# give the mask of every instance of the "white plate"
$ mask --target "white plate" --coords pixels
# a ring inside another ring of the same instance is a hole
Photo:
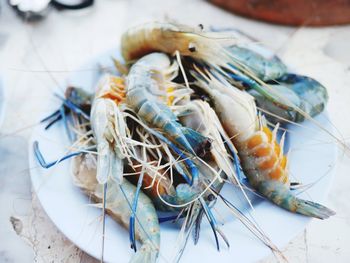
[[[43,207],[48,215],[55,224],[73,243],[92,256],[100,259],[101,245],[101,222],[99,218],[102,210],[89,206],[89,199],[72,184],[70,166],[70,161],[65,161],[48,170],[40,168],[30,169],[33,186]],[[321,180],[301,196],[309,200],[323,202],[327,194],[333,176],[335,172],[336,146],[325,142],[330,140],[327,134],[305,121],[302,128],[295,126],[287,127],[292,131],[288,137],[290,147],[290,171],[297,179],[305,184],[311,183],[323,176]],[[200,258],[206,262],[218,261],[223,262],[254,262],[268,255],[271,251],[252,235],[238,220],[234,219],[227,208],[218,202],[216,211],[220,213],[218,220],[224,220],[223,231],[229,239],[231,246],[228,250],[221,241],[221,251],[217,253],[211,230],[208,223],[204,220],[198,245],[194,246],[190,239],[180,262],[193,262]],[[310,219],[306,217],[289,213],[266,201],[262,201],[254,198],[253,202],[255,209],[253,213],[244,202],[241,195],[232,187],[226,186],[223,190],[223,195],[238,206],[247,216],[254,215],[255,219],[263,230],[278,247],[283,247],[295,236],[304,229]],[[43,125],[34,130],[29,149],[30,161],[30,167],[39,167],[33,155],[32,144],[35,140],[39,141],[41,150],[47,162],[63,156],[69,144],[61,122],[46,131]],[[108,262],[128,262],[133,253],[130,247],[127,231],[107,217],[104,259]],[[170,224],[161,224],[161,254],[158,262],[166,262],[174,253],[173,249],[179,230],[177,226]],[[78,71],[69,78],[68,84],[83,87],[92,91],[99,76],[97,71]],[[84,68],[97,68],[97,62],[112,66],[109,60],[112,55],[116,56],[117,52],[110,52],[84,66]],[[47,110],[42,117],[47,116],[60,106],[60,102],[56,100],[48,103]],[[326,115],[322,115],[316,118],[326,129],[333,131]]]
[[[6,105],[5,96],[5,92],[3,84],[2,79],[0,79],[0,128],[2,124],[4,119],[5,111],[5,103]]]

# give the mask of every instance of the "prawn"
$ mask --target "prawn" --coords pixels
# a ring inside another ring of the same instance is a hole
[[[98,88],[98,97],[95,97],[92,106],[86,101],[91,101],[92,96],[81,96],[86,94],[78,89],[69,89],[63,105],[69,105],[68,109],[72,114],[71,116],[75,122],[74,129],[77,135],[74,144],[80,150],[69,154],[58,160],[47,164],[39,150],[37,141],[34,145],[35,154],[39,162],[43,167],[48,168],[62,161],[72,157],[77,156],[73,162],[73,176],[76,184],[87,194],[93,197],[96,202],[102,202],[101,207],[110,214],[112,218],[129,230],[131,243],[136,253],[133,257],[130,262],[155,262],[159,252],[160,234],[158,219],[152,201],[139,189],[126,180],[118,181],[115,179],[123,178],[123,169],[110,169],[108,173],[120,173],[118,174],[109,174],[103,178],[103,184],[100,183],[97,174],[99,166],[99,152],[97,152],[96,157],[90,153],[92,149],[94,153],[100,149],[97,140],[102,138],[106,140],[108,146],[114,146],[115,138],[122,139],[124,138],[116,134],[120,127],[120,123],[113,118],[108,118],[117,112],[123,119],[122,111],[111,111],[112,107],[106,109],[100,106],[113,105],[109,102],[115,103],[119,94],[114,94],[116,88],[114,85],[119,83],[119,78],[107,75],[102,79]],[[91,117],[87,114],[83,119],[79,117],[83,111],[79,108],[84,105],[88,108],[97,107],[100,111],[93,115],[91,120],[98,130],[101,127],[103,132],[99,131],[92,132],[92,128],[88,120]],[[57,121],[56,112],[47,118],[51,125]],[[115,161],[123,167],[124,161],[116,154],[111,161]],[[143,244],[138,252],[136,249],[135,238]],[[138,204],[138,209],[130,204],[136,200]],[[102,135],[101,137],[95,138],[93,134]],[[110,147],[111,151],[116,148]],[[65,116],[61,114],[61,119]],[[104,124],[99,127],[100,123]]]
[[[244,76],[232,75],[233,84],[240,88],[248,91],[255,99],[259,108],[266,113],[270,113],[267,117],[272,123],[283,122],[301,122],[305,120],[305,115],[289,106],[290,104],[295,105],[309,116],[314,117],[323,112],[328,101],[328,93],[326,88],[320,83],[312,78],[292,73],[289,72],[283,62],[276,56],[270,58],[266,58],[261,54],[247,48],[236,46],[230,46],[228,49],[237,60],[242,64],[248,67],[252,74],[265,82],[276,92],[287,99],[288,103],[278,100],[278,102],[266,99],[266,96],[257,91],[255,88],[259,84],[248,76]]]
[[[329,96],[326,88],[319,82],[312,78],[296,74],[288,73],[273,81],[269,81],[269,85],[274,89],[278,90],[282,94],[290,101],[312,117],[316,116],[323,112],[327,104]],[[273,114],[268,115],[268,120],[274,123],[278,122],[301,122],[305,120],[305,116],[299,112],[292,109],[287,109],[282,105],[277,104],[267,100],[254,90],[250,90],[249,93],[254,96],[258,106],[265,112]]]
[[[137,222],[135,230],[136,239],[141,242],[141,247],[133,256],[130,261],[130,263],[139,263],[144,262],[151,263],[156,262],[159,253],[160,241],[160,229],[157,214],[152,201],[142,192],[140,192],[138,198],[138,208],[136,214]],[[125,228],[129,230],[129,219],[132,214],[131,204],[136,192],[136,187],[126,180],[119,184],[110,179],[107,181],[108,187],[105,196],[106,196],[105,205],[106,211],[111,217]],[[99,184],[96,178],[96,167],[93,165],[96,161],[95,157],[90,154],[84,154],[73,159],[73,177],[75,185],[82,189],[84,193],[92,198],[94,202],[101,203],[104,196],[103,189],[103,185]]]
[[[131,109],[144,121],[155,128],[160,129],[170,141],[174,141],[185,150],[192,154],[202,156],[210,147],[210,140],[199,133],[189,128],[183,126],[178,122],[176,117],[164,102],[161,94],[166,94],[167,90],[171,89],[178,84],[170,81],[177,76],[178,67],[176,63],[172,64],[168,56],[161,53],[154,53],[146,56],[137,61],[130,69],[129,73],[126,78],[126,102]]]
[[[272,132],[267,126],[263,118],[258,116],[254,100],[249,94],[237,89],[230,88],[230,83],[226,82],[224,78],[216,77],[207,70],[206,75],[199,70],[193,74],[197,80],[197,85],[208,93],[214,105],[215,110],[225,130],[230,137],[237,148],[243,170],[251,186],[268,199],[277,205],[289,211],[321,219],[325,219],[335,214],[333,211],[319,204],[301,199],[294,196],[291,191],[287,168],[287,157],[283,154],[284,134],[279,144],[277,141],[276,136],[278,125]]]
[[[122,182],[123,168],[123,160],[127,154],[123,150],[123,140],[126,136],[126,132],[127,126],[123,117],[121,105],[125,100],[125,92],[122,78],[109,75],[107,75],[99,81],[94,99],[92,104],[91,115],[91,125],[93,133],[97,143],[97,150],[98,154],[97,163],[97,180],[103,185],[109,177],[113,177],[118,182]],[[114,177],[118,175],[120,177]]]

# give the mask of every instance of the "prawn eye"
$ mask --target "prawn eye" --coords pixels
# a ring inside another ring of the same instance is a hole
[[[190,52],[195,52],[196,50],[196,48],[194,44],[192,43],[190,43],[188,49]]]
[[[199,24],[198,26],[202,31],[204,28],[203,24]]]
[[[211,203],[211,201],[215,200],[215,196],[213,194],[209,194],[207,198],[209,202],[210,201]]]

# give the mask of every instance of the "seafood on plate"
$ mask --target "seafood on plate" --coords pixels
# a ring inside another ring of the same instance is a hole
[[[61,108],[43,120],[48,123],[46,128],[63,119],[66,132],[74,145],[74,151],[56,161],[47,163],[40,152],[38,142],[33,143],[35,154],[42,167],[49,168],[73,156],[73,176],[75,184],[91,197],[115,220],[128,230],[130,243],[136,253],[130,262],[156,262],[160,252],[160,223],[167,221],[180,222],[180,232],[182,237],[176,259],[180,258],[190,233],[194,232],[194,242],[198,242],[202,218],[207,219],[214,235],[216,246],[219,251],[219,236],[229,246],[228,240],[212,210],[216,203],[221,200],[240,221],[264,243],[274,251],[278,250],[254,221],[250,220],[220,192],[225,183],[240,189],[249,205],[253,206],[246,192],[250,191],[291,212],[322,219],[335,215],[333,211],[320,204],[298,198],[292,191],[288,168],[288,158],[284,151],[284,133],[278,141],[277,136],[281,121],[302,122],[322,112],[328,99],[327,91],[321,84],[311,78],[291,73],[278,57],[266,58],[254,50],[239,44],[239,39],[227,38],[220,32],[210,32],[170,23],[150,23],[128,30],[121,38],[121,51],[126,63],[114,62],[121,75],[117,76],[109,74],[101,77],[96,89],[91,94],[76,88],[68,88]],[[271,123],[276,127],[272,130],[268,127]],[[141,245],[138,249],[136,240],[140,241]],[[167,212],[166,217],[158,212]]]

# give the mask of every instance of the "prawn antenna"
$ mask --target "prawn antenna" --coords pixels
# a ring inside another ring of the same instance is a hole
[[[244,184],[245,175],[244,174],[240,167],[240,163],[239,158],[235,150],[230,143],[226,143],[227,146],[233,157],[234,164],[236,171],[237,176],[240,183],[243,184]]]
[[[219,234],[222,238],[226,244],[228,248],[230,247],[229,243],[226,237],[219,228],[216,220],[210,209],[210,208],[206,203],[202,197],[198,199],[199,200],[203,208],[204,213],[206,216],[209,222],[213,232],[215,239],[217,250],[220,251],[218,236],[217,234]],[[199,237],[199,232],[197,234]],[[198,221],[197,223],[199,223]]]
[[[216,189],[211,188],[221,199],[224,203],[230,210],[236,218],[238,218],[249,231],[262,242],[274,252],[272,253],[277,253],[282,259],[286,260],[286,259],[282,253],[278,248],[261,229],[247,218],[238,208],[219,193],[215,190]]]
[[[129,221],[129,237],[131,245],[131,247],[136,253],[137,251],[135,234],[135,217],[137,208],[138,200],[140,193],[140,192],[142,185],[144,175],[144,171],[142,170],[139,177],[136,189],[135,194],[132,205],[132,212]]]
[[[70,100],[59,95],[60,94],[55,93],[54,95],[61,100],[62,100],[64,106],[65,106],[74,112],[79,115],[82,115],[86,120],[90,120],[90,116],[83,111],[80,107]]]
[[[80,151],[72,152],[54,161],[50,162],[46,162],[39,148],[39,142],[34,140],[33,147],[34,154],[41,167],[48,169],[57,164],[75,156],[82,154],[86,152],[86,150],[91,150],[96,148],[95,146],[91,147],[87,147],[86,149]]]
[[[103,208],[102,215],[103,213],[102,229],[102,233],[101,256],[101,262],[103,263],[104,259],[104,254],[105,236],[105,232],[106,226],[105,228],[106,220],[106,205],[107,187],[107,182],[105,182],[103,188],[103,205],[102,210]]]
[[[178,148],[175,144],[158,132],[154,130],[144,127],[147,131],[168,145],[175,153],[179,155],[179,157],[183,160],[190,170],[190,173],[192,178],[190,179],[187,174],[186,174],[182,171],[178,169],[177,170],[190,186],[194,185],[193,184],[193,183],[197,183],[198,181],[199,172],[197,166]]]
[[[81,108],[69,99],[63,97],[58,94],[54,95],[61,100],[63,102],[61,106],[54,112],[40,121],[42,123],[49,121],[49,123],[45,126],[45,130],[49,129],[51,126],[61,120],[63,120],[64,127],[67,135],[70,141],[73,141],[73,137],[69,128],[68,123],[67,115],[73,112],[79,116],[83,116],[86,120],[90,119],[89,115],[84,112]]]

